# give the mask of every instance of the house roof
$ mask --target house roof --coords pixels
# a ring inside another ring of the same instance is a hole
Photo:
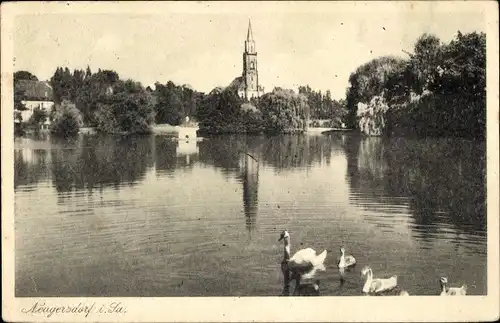
[[[42,81],[22,80],[18,80],[15,84],[15,90],[21,92],[21,100],[51,101],[53,101],[53,91],[52,87],[47,83],[49,82]]]

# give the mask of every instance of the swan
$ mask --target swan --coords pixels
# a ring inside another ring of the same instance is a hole
[[[395,275],[389,278],[382,279],[380,278],[373,278],[373,273],[371,267],[366,266],[361,270],[361,275],[368,275],[362,291],[367,294],[370,293],[378,293],[394,289],[397,285],[397,276]]]
[[[409,296],[409,293],[406,291],[404,290],[400,292],[399,296]]]
[[[467,285],[465,284],[460,287],[447,287],[448,281],[447,277],[441,277],[440,281],[441,289],[442,290],[440,295],[443,296],[462,296],[466,295],[467,291]]]
[[[342,247],[340,249],[341,255],[338,261],[338,265],[339,271],[341,275],[342,280],[346,269],[348,269],[356,265],[356,259],[351,255],[345,255],[345,249],[346,248]]]
[[[299,250],[290,258],[290,234],[285,229],[281,234],[278,241],[284,240],[284,259],[282,265],[282,271],[290,271],[292,274],[292,279],[296,278],[296,286],[299,286],[300,278],[308,279],[313,277],[317,271],[326,271],[324,264],[327,254],[327,249],[318,255],[315,250],[311,248],[307,248]]]

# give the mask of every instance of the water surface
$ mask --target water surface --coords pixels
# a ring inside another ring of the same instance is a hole
[[[398,275],[401,288],[414,295],[439,295],[439,277],[445,275],[452,285],[468,284],[470,294],[486,294],[486,266],[485,143],[455,139],[364,138],[346,133],[327,136],[288,136],[266,137],[222,136],[186,141],[158,135],[132,137],[84,135],[72,140],[16,138],[15,143],[15,176],[16,296],[273,296],[282,294],[283,280],[280,268],[283,247],[277,240],[282,229],[290,231],[292,253],[303,247],[329,251],[326,261],[327,271],[319,274],[322,295],[361,295],[363,280],[360,276],[361,267],[370,265],[376,277]],[[358,264],[341,285],[335,265],[340,245],[356,256]]]

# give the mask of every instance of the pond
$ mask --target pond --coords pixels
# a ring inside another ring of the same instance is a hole
[[[486,295],[487,291],[486,204],[485,179],[486,163],[484,142],[455,139],[364,138],[353,134],[338,133],[329,135],[302,135],[269,137],[227,135],[187,141],[161,135],[123,137],[119,136],[83,135],[71,140],[15,138],[15,289],[17,297],[80,296],[278,296],[284,288],[280,265],[283,255],[283,245],[277,241],[282,230],[290,231],[292,253],[308,246],[319,252],[327,249],[326,270],[316,275],[321,281],[321,295],[341,296],[360,295],[364,281],[360,274],[362,267],[369,264],[376,277],[398,276],[399,287],[414,295],[439,295],[439,278],[445,275],[453,286],[468,285],[468,294]],[[336,265],[341,245],[357,258],[358,263],[341,284]]]

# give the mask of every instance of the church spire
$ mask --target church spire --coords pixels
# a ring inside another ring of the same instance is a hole
[[[252,33],[251,22],[249,18],[248,30],[247,35],[247,41],[253,41],[253,35]]]

